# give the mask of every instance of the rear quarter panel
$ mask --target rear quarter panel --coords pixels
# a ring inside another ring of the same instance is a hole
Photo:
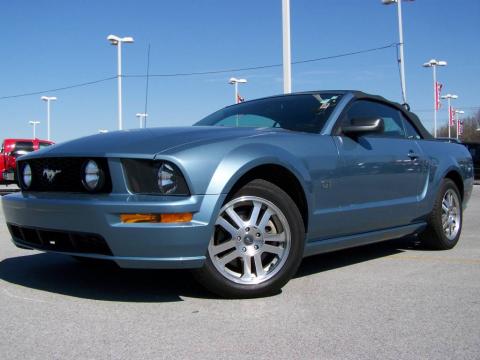
[[[463,182],[463,205],[465,209],[472,192],[474,179],[472,158],[468,150],[463,145],[435,140],[419,140],[418,143],[422,150],[428,162],[428,175],[419,204],[421,212],[425,218],[432,210],[434,201],[438,193],[439,187],[443,179],[452,171],[458,172],[462,178]]]

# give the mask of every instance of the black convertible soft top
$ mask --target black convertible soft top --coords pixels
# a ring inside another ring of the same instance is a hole
[[[396,102],[390,101],[383,97],[382,96],[369,94],[361,91],[355,90],[321,90],[317,91],[313,91],[297,92],[289,94],[276,95],[263,98],[249,100],[252,101],[285,96],[292,96],[305,94],[309,94],[334,93],[343,95],[347,94],[351,94],[357,99],[366,99],[379,102],[384,103],[393,107],[401,111],[404,116],[411,120],[412,123],[417,130],[424,139],[435,139],[430,133],[423,125],[417,115],[412,112],[408,110],[402,105]],[[234,106],[236,105],[231,105],[226,107]]]
[[[398,103],[390,101],[381,96],[377,95],[368,94],[360,91],[346,91],[345,93],[349,92],[353,94],[357,99],[369,99],[375,101],[382,102],[394,107],[403,113],[403,115],[410,119],[413,124],[418,131],[424,139],[434,139],[430,133],[423,125],[417,115],[412,112],[408,110],[402,105]]]

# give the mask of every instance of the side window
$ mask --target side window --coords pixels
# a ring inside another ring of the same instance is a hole
[[[362,100],[358,100],[348,109],[346,115],[342,120],[342,124],[349,124],[352,119],[361,118],[382,118],[384,123],[384,131],[381,133],[369,134],[369,136],[394,137],[395,138],[405,138],[405,130],[401,115],[397,109],[384,104],[372,101]]]
[[[406,118],[401,114],[400,115],[403,121],[405,128],[406,137],[409,139],[420,139],[422,138],[419,133],[414,127],[408,119]]]

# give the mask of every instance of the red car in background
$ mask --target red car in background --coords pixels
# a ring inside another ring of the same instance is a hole
[[[16,158],[27,153],[55,144],[52,141],[36,139],[5,139],[2,144],[0,152],[0,184],[11,184],[16,183],[15,169],[16,169]]]

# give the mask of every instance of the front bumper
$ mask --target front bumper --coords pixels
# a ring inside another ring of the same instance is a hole
[[[129,268],[197,268],[203,265],[209,241],[213,232],[215,217],[226,195],[198,195],[186,197],[169,197],[114,194],[105,195],[38,193],[17,193],[2,197],[2,203],[6,222],[14,226],[69,232],[96,234],[103,238],[111,251],[111,255],[107,255],[81,252],[59,251],[70,255],[107,259],[115,261],[120,267]],[[119,215],[123,213],[181,213],[190,212],[194,213],[192,221],[187,223],[143,223],[125,224],[120,221]],[[14,235],[12,241],[19,247],[25,247],[25,243]],[[27,247],[35,249],[45,250],[45,247],[35,246],[29,243]],[[46,250],[56,252],[55,248]]]

